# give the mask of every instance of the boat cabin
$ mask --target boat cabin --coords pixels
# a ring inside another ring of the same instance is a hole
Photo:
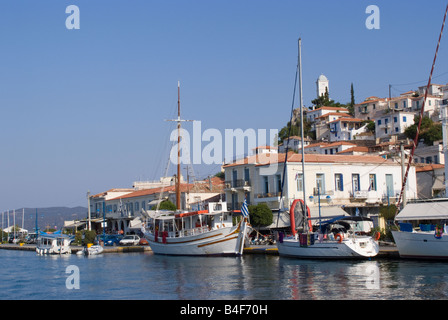
[[[179,237],[190,236],[203,233],[209,231],[233,226],[232,213],[227,210],[227,204],[224,202],[219,202],[217,203],[209,203],[208,210],[202,210],[198,211],[177,213],[175,212],[163,213],[154,218],[152,223],[148,226],[153,234],[160,234],[167,231],[166,237]]]

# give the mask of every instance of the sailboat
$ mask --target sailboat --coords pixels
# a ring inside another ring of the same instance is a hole
[[[208,210],[189,211],[181,211],[180,182],[180,125],[182,121],[180,115],[180,85],[178,82],[178,116],[177,120],[178,138],[178,154],[176,188],[176,200],[177,210],[173,211],[153,210],[145,212],[147,220],[147,224],[142,230],[152,250],[156,254],[193,256],[232,255],[230,256],[242,255],[246,239],[252,230],[247,218],[247,209],[243,204],[242,211],[242,216],[239,222],[235,226],[233,223],[233,213],[227,210],[227,204],[221,201],[208,203]]]
[[[395,220],[399,225],[399,229],[392,232],[400,257],[405,258],[432,259],[448,259],[448,228],[446,224],[448,220],[448,199],[434,199],[405,204],[403,202],[403,209],[396,215]],[[404,177],[401,191],[397,206],[397,211],[399,210],[402,197],[405,188],[410,165],[411,165],[415,149],[417,145],[421,122],[435,64],[448,10],[447,4],[444,17],[427,86],[421,110],[417,133],[414,139],[412,150],[409,157],[409,162]],[[445,164],[445,197],[448,197],[448,142],[447,105],[441,108],[443,137],[443,145]]]
[[[379,251],[378,242],[371,237],[364,235],[357,235],[355,231],[355,227],[358,222],[354,218],[348,218],[343,216],[320,222],[318,227],[314,228],[311,222],[310,210],[306,203],[305,180],[305,174],[303,174],[303,199],[295,199],[289,210],[290,214],[291,232],[291,236],[285,237],[280,232],[277,244],[279,255],[297,258],[327,259],[336,258],[340,259],[355,258],[370,258],[376,256]],[[300,93],[301,135],[302,143],[302,172],[305,172],[304,136],[303,121],[303,111],[301,69],[301,39],[299,39],[299,53],[298,66]],[[286,168],[287,155],[285,158],[285,166]]]

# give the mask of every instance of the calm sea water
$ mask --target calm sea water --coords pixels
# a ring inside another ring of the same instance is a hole
[[[448,299],[448,263],[394,260],[350,261],[318,261],[293,259],[275,256],[251,255],[236,258],[228,257],[178,257],[160,256],[147,253],[104,254],[99,256],[87,257],[74,255],[62,256],[37,256],[34,252],[20,251],[0,250],[0,299],[29,300],[57,299],[84,300],[136,300],[283,300],[311,300],[354,299],[368,300],[435,299]]]

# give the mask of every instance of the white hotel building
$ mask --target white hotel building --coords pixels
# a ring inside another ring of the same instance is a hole
[[[295,199],[303,199],[303,189],[305,185],[305,195],[307,203],[312,212],[316,212],[320,198],[322,208],[344,208],[345,212],[353,214],[357,211],[364,215],[373,214],[378,214],[379,205],[387,205],[396,201],[401,190],[401,165],[378,156],[370,156],[366,155],[358,156],[310,154],[305,154],[305,176],[302,170],[301,154],[289,153],[286,165],[286,178],[284,183],[283,204],[288,208]],[[241,161],[224,165],[225,173],[225,189],[228,208],[239,209],[245,197],[250,204],[265,203],[272,209],[279,208],[285,156],[284,154],[267,154],[248,157]],[[417,199],[417,188],[415,167],[411,166],[409,173],[406,194],[407,199]]]

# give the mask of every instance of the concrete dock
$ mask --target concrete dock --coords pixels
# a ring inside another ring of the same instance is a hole
[[[148,246],[121,246],[111,247],[105,246],[103,253],[117,253],[140,252],[152,252],[151,248]],[[255,245],[250,247],[244,248],[244,254],[257,254],[274,255],[278,255],[278,248],[274,245]],[[380,249],[379,254],[374,258],[399,258],[398,249],[393,245],[380,245]],[[0,249],[13,250],[35,251],[37,245],[27,244],[22,245],[14,244],[1,244]],[[71,246],[72,251],[73,255],[84,248],[81,246]]]

